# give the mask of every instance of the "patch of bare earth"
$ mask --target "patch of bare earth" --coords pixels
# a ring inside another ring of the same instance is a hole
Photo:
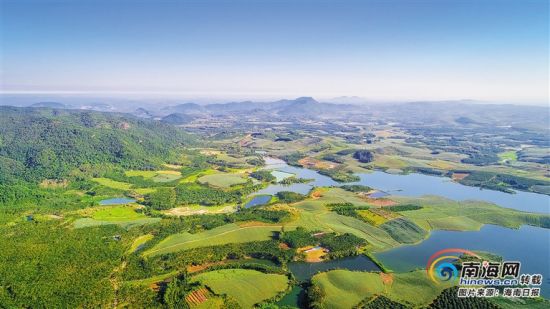
[[[208,268],[212,266],[221,265],[225,264],[227,262],[223,261],[218,261],[220,262],[214,262],[206,263],[198,265],[191,265],[187,266],[187,272],[190,273],[194,273]]]
[[[393,282],[393,274],[389,273],[391,274],[381,272],[380,275],[381,280],[384,285],[391,285]]]
[[[463,179],[468,176],[469,176],[469,173],[453,173],[452,176],[452,180],[457,181],[459,181]]]
[[[386,198],[371,198],[366,194],[359,194],[360,197],[370,204],[375,206],[382,207],[393,206],[398,204],[394,201],[390,199]]]
[[[56,179],[44,179],[40,184],[39,186],[43,188],[49,188],[53,189],[60,188],[65,188],[67,187],[69,183],[68,180],[64,179],[60,180]]]
[[[164,213],[168,215],[179,216],[202,215],[203,214],[226,213],[230,212],[234,209],[230,206],[228,206],[216,211],[211,211],[203,209],[193,209],[189,207],[178,207],[170,209],[164,212]]]
[[[306,157],[304,158],[299,160],[298,163],[305,167],[317,169],[332,169],[337,168],[338,164],[331,162],[324,161],[320,160],[310,157]]]
[[[305,261],[311,263],[316,263],[321,262],[323,261],[323,257],[327,255],[328,251],[327,249],[321,247],[305,246],[307,247],[298,248],[296,252],[304,254],[305,258]]]

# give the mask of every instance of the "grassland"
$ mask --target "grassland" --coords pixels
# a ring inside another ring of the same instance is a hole
[[[517,161],[518,157],[517,152],[515,151],[508,151],[498,154],[499,158],[504,161],[510,161],[508,162]]]
[[[198,274],[190,279],[194,282],[199,282],[209,288],[215,293],[219,295],[225,294],[233,298],[244,308],[251,308],[256,304],[260,302],[271,298],[284,291],[288,288],[288,280],[286,276],[277,274],[266,274],[254,270],[234,269],[225,269]]]
[[[394,197],[394,199],[404,204],[408,203],[413,204],[422,205],[423,209],[399,212],[404,216],[411,220],[419,226],[427,230],[437,229],[448,230],[479,230],[483,224],[493,224],[511,228],[518,228],[522,225],[527,224],[538,225],[543,218],[548,218],[549,215],[525,213],[506,208],[502,208],[490,203],[475,201],[461,201],[459,202],[435,196],[424,196],[426,197],[416,198]]]
[[[205,175],[197,179],[200,183],[207,184],[211,186],[222,188],[228,188],[235,185],[246,183],[246,179],[242,177],[242,176],[238,174],[224,173],[218,173],[214,174]]]
[[[135,226],[158,222],[162,219],[158,218],[151,218],[142,213],[136,212],[136,207],[132,205],[119,205],[117,206],[108,206],[97,208],[83,210],[79,212],[80,214],[89,217],[80,218],[74,221],[73,226],[76,228],[81,228],[95,226],[115,224],[127,229]]]
[[[377,295],[383,295],[392,300],[414,307],[422,307],[427,305],[440,294],[442,290],[450,286],[447,284],[436,284],[427,277],[425,271],[421,270],[407,273],[398,273],[387,275],[377,273],[361,272],[357,272],[345,270],[335,270],[318,274],[312,278],[312,283],[323,291],[326,295],[322,302],[327,308],[351,308],[356,305],[362,300]]]
[[[138,237],[133,241],[131,246],[128,251],[130,253],[132,253],[139,249],[139,247],[154,238],[154,235],[150,234],[146,234]]]
[[[128,170],[130,171],[125,171],[125,175],[129,177],[142,177],[146,179],[148,179],[153,177],[158,173],[155,171],[150,171],[132,170]]]
[[[280,231],[282,226],[268,225],[240,226],[236,224],[228,224],[210,230],[194,234],[186,233],[175,234],[168,237],[143,254],[148,255],[155,255],[194,248],[208,246],[220,245],[230,243],[237,243],[257,241],[268,240],[272,238],[274,232]]]
[[[93,219],[101,221],[130,221],[138,219],[147,218],[143,213],[136,212],[136,208],[133,206],[116,206],[114,207],[105,207],[97,210],[93,212],[92,217]]]
[[[145,179],[150,179],[156,182],[169,182],[174,181],[182,177],[179,171],[170,170],[150,171],[132,170],[128,170],[130,171],[125,171],[125,175],[129,177],[142,177]]]

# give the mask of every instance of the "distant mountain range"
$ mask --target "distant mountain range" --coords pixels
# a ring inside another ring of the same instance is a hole
[[[128,113],[141,118],[149,118],[176,125],[186,124],[196,119],[213,116],[254,117],[260,120],[313,119],[344,119],[357,122],[365,121],[364,115],[372,115],[380,119],[392,122],[422,124],[436,126],[440,124],[452,124],[456,126],[473,125],[486,125],[500,119],[500,126],[538,127],[547,122],[548,115],[546,106],[529,106],[502,104],[491,104],[469,100],[441,101],[422,101],[403,103],[394,103],[374,104],[366,103],[360,104],[364,99],[357,97],[342,97],[330,99],[332,103],[320,102],[311,97],[300,97],[295,99],[288,99],[266,102],[246,101],[210,104],[200,104],[189,102],[165,106],[161,106],[150,103],[134,101],[125,105],[109,104],[100,102],[92,103],[80,101],[70,101],[71,105],[55,101],[41,101],[24,105],[37,108],[68,109],[80,109],[107,112],[119,112]]]
[[[209,114],[212,115],[237,114],[245,113],[248,115],[266,115],[264,114],[281,116],[314,118],[326,114],[339,114],[357,109],[357,106],[348,104],[342,104],[322,103],[317,101],[311,97],[302,97],[295,99],[287,99],[270,102],[255,102],[251,101],[235,102],[201,105],[193,103],[186,103],[173,106],[164,107],[157,112],[157,115],[165,118],[169,115],[177,114],[180,118],[184,115],[193,116],[197,116]],[[168,119],[178,119],[174,115]]]

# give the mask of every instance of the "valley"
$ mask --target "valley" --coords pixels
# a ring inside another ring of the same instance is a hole
[[[465,122],[463,117],[475,117],[475,113],[444,121],[445,130],[424,131],[423,125],[373,107],[337,106],[303,98],[264,105],[219,105],[215,115],[206,107],[192,109],[193,120],[183,125],[121,113],[106,113],[66,109],[1,107],[0,125],[0,212],[1,258],[0,302],[16,307],[23,303],[33,306],[133,307],[170,308],[183,304],[187,308],[273,308],[280,307],[317,308],[373,308],[382,303],[405,308],[426,308],[445,300],[456,284],[434,284],[422,269],[429,255],[447,247],[460,246],[510,259],[521,259],[526,271],[550,275],[547,263],[518,253],[537,246],[536,257],[548,251],[550,220],[548,161],[537,149],[548,150],[548,144],[539,138],[540,127],[487,131],[488,124]],[[513,302],[503,298],[483,300],[497,307],[546,308],[549,286],[546,280],[542,285],[542,297]],[[50,274],[49,283],[64,281],[63,290],[38,278],[46,271]],[[525,247],[505,246],[505,239],[513,239]],[[506,121],[507,106],[498,121]],[[18,138],[26,126],[25,139]],[[491,140],[491,146],[477,147]],[[98,286],[97,293],[87,289]]]

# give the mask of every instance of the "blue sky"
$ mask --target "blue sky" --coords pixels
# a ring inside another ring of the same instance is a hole
[[[203,94],[284,97],[302,95],[321,97],[353,95],[382,100],[453,99],[477,99],[519,103],[548,101],[549,4],[546,0],[408,1],[299,1],[116,1],[57,1],[1,0],[0,89],[5,93],[47,92],[90,93],[135,93],[197,95]]]

